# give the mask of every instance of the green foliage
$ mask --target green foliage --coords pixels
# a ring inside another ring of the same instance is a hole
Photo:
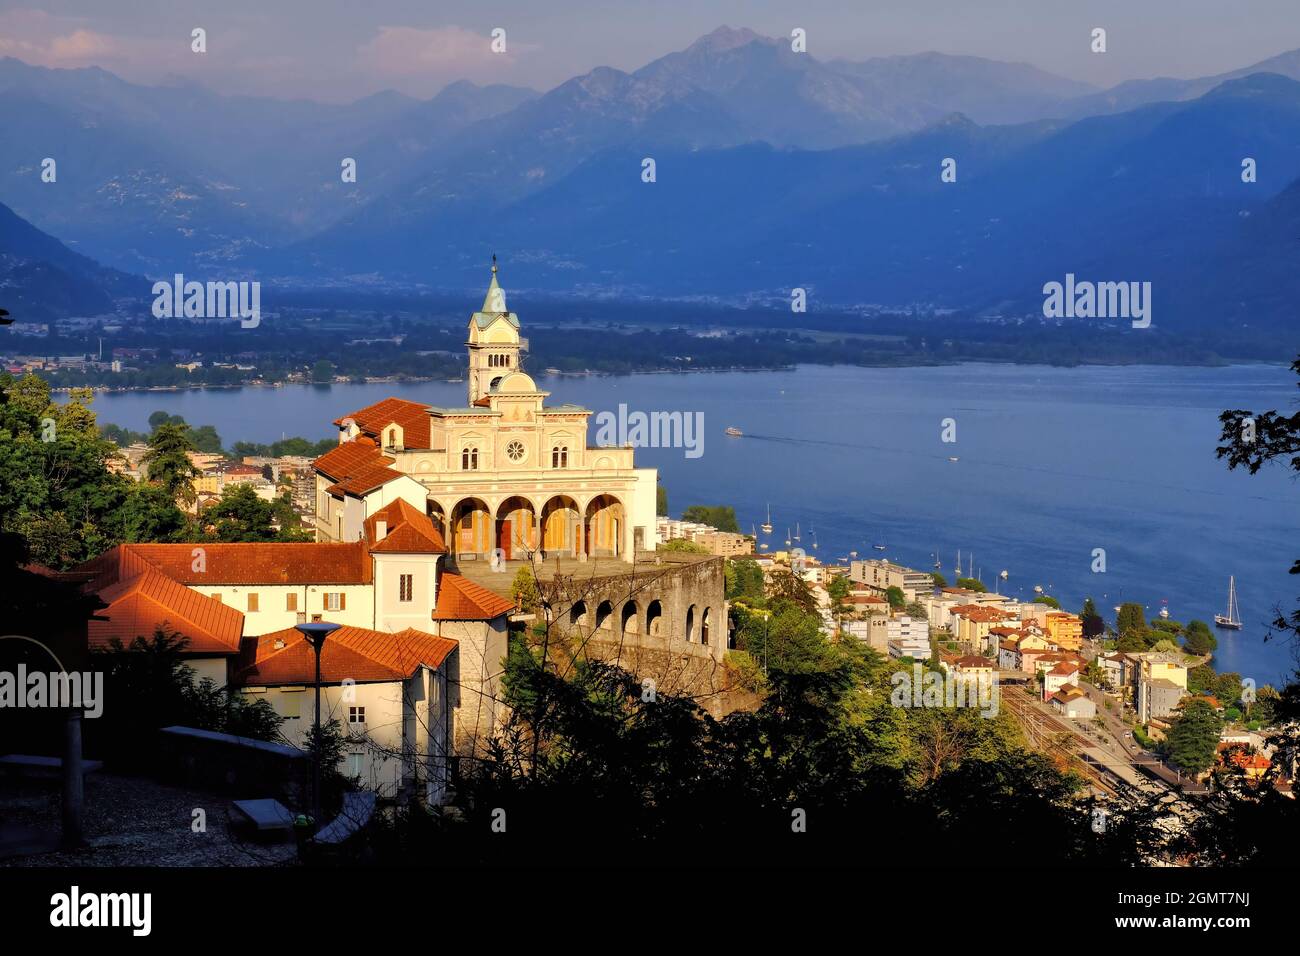
[[[669,514],[667,488],[660,482],[656,487],[656,516],[666,516]]]
[[[1173,721],[1167,737],[1168,751],[1171,761],[1188,774],[1199,774],[1213,765],[1223,724],[1212,706],[1203,699],[1193,698],[1184,702],[1181,715]]]
[[[886,591],[886,597],[890,605],[891,609],[898,610],[904,608],[907,603],[905,593],[899,586],[889,586]]]
[[[318,384],[328,384],[333,381],[335,368],[333,363],[324,359],[315,362],[312,368],[311,377],[312,382]]]
[[[726,563],[727,581],[727,600],[744,599],[752,603],[762,603],[765,599],[765,585],[763,571],[756,561],[747,558],[731,559]]]
[[[777,611],[784,604],[792,604],[808,614],[815,614],[817,610],[817,602],[809,586],[802,576],[795,574],[787,568],[775,568],[768,579],[768,606]]]
[[[193,505],[197,496],[193,483],[200,473],[188,457],[188,453],[195,450],[187,425],[168,422],[158,426],[149,439],[149,449],[143,457],[148,479],[162,486],[174,500]]]
[[[540,597],[534,572],[530,566],[524,566],[519,568],[512,582],[510,593],[511,597],[523,613],[536,613],[540,603]]]
[[[1033,603],[1043,604],[1058,610],[1060,609],[1060,602],[1055,598],[1048,595],[1038,595],[1033,599]]]
[[[979,592],[987,592],[986,586],[977,579],[968,577],[958,577],[956,586],[972,591]]]
[[[1189,653],[1204,656],[1212,653],[1218,648],[1217,638],[1205,622],[1198,620],[1193,620],[1188,625],[1184,638],[1184,648]]]
[[[947,580],[943,574],[938,571],[933,571],[930,575],[936,588],[942,588],[947,587]]]
[[[90,558],[124,540],[168,539],[185,521],[176,507],[139,489],[133,481],[109,471],[108,466],[116,451],[99,433],[90,405],[94,396],[86,390],[74,390],[64,405],[51,402],[49,385],[32,374],[19,379],[0,372],[0,532],[15,532],[27,540],[32,561],[61,569]]]
[[[292,507],[288,491],[270,501],[258,496],[250,484],[240,483],[225,489],[220,500],[203,513],[201,522],[205,529],[204,538],[222,542],[299,541],[310,540],[310,536],[301,526],[301,520]]]
[[[694,505],[689,507],[682,513],[681,520],[705,524],[722,531],[739,533],[739,529],[733,506],[721,506]]]
[[[113,702],[99,719],[84,722],[87,752],[130,768],[149,768],[157,730],[164,726],[181,725],[269,741],[276,740],[282,719],[265,700],[250,700],[225,688],[217,688],[211,680],[195,681],[195,675],[182,656],[189,642],[182,634],[159,627],[150,637],[138,636],[128,644],[115,638],[106,650],[95,652],[96,668],[104,673],[104,699]]]
[[[1143,634],[1147,629],[1145,610],[1144,606],[1137,603],[1127,602],[1122,604],[1118,614],[1117,629],[1121,637],[1130,634]]]
[[[656,551],[683,553],[706,554],[710,553],[706,547],[684,538],[674,538],[656,546]]]
[[[1094,600],[1090,597],[1085,600],[1080,616],[1082,621],[1082,633],[1085,638],[1095,639],[1105,632],[1105,621],[1098,612]]]

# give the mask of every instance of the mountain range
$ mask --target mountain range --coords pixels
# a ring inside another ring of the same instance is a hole
[[[1157,290],[1157,325],[1191,327],[1243,323],[1286,325],[1298,286],[1295,254],[1300,235],[1300,50],[1213,78],[1132,81],[1104,91],[1029,66],[931,53],[828,63],[790,49],[790,43],[724,27],[631,73],[600,67],[546,92],[457,82],[426,102],[386,92],[346,105],[221,96],[194,86],[148,87],[131,84],[99,69],[48,70],[0,59],[0,202],[83,256],[146,277],[185,271],[216,278],[257,277],[302,285],[325,279],[474,289],[491,252],[504,256],[512,285],[544,291],[740,299],[802,287],[824,304],[926,305],[1021,314],[1041,306],[1043,283],[1070,273],[1105,281],[1150,280]],[[0,254],[13,255],[21,232],[0,214]],[[91,287],[121,289],[119,272],[78,272]],[[59,267],[47,242],[33,243],[24,259]],[[40,162],[57,159],[57,182],[41,182]],[[344,157],[356,160],[357,182],[339,180]],[[940,180],[945,158],[956,160],[956,182]],[[1257,181],[1242,182],[1242,161],[1254,159]],[[641,181],[645,158],[655,160],[655,182]]]

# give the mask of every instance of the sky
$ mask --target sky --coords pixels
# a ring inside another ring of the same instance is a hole
[[[631,71],[725,24],[786,37],[796,26],[807,31],[809,53],[823,60],[935,51],[1023,62],[1104,88],[1130,78],[1203,76],[1235,69],[1300,46],[1300,0],[822,0],[353,0],[0,0],[0,54],[50,67],[101,67],[137,83],[196,82],[221,92],[348,102],[387,88],[426,98],[454,80],[509,83],[545,90],[600,65]],[[191,31],[198,26],[207,32],[207,53],[190,51]],[[1107,52],[1091,52],[1091,32],[1098,27],[1107,30]],[[505,30],[506,53],[492,53],[489,36],[496,27]]]

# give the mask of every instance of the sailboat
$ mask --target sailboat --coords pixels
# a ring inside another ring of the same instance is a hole
[[[801,539],[801,531],[799,523],[797,521],[796,525],[796,529],[793,538],[794,542],[799,542]]]
[[[933,567],[937,570],[941,568],[941,561],[938,555],[938,551],[936,548],[936,552],[932,555],[935,559]]]
[[[955,572],[956,576],[960,577],[962,572],[961,565],[961,553],[959,548],[957,554],[957,558]]]
[[[772,533],[773,529],[770,518],[770,502],[767,506],[767,519],[761,527],[764,534],[770,535]]]
[[[1232,629],[1242,629],[1242,623],[1239,616],[1235,587],[1235,576],[1230,576],[1227,612],[1226,615],[1215,614],[1215,623],[1217,627]]]
[[[819,547],[816,537],[815,530],[810,527],[810,535],[812,539],[812,546],[814,550],[817,550]]]
[[[787,526],[787,535],[784,542],[787,547],[791,545],[792,543],[790,532],[789,528]]]

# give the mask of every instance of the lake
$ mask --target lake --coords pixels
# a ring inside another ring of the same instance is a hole
[[[917,568],[931,569],[936,551],[951,582],[958,548],[988,585],[1007,570],[1002,592],[1031,599],[1037,584],[1074,612],[1089,595],[1110,621],[1121,601],[1142,601],[1154,616],[1166,600],[1171,619],[1208,621],[1225,609],[1229,575],[1235,575],[1244,630],[1220,632],[1215,667],[1276,685],[1295,667],[1290,645],[1263,639],[1276,607],[1294,608],[1298,581],[1287,573],[1296,556],[1296,519],[1300,493],[1286,468],[1273,466],[1255,476],[1229,471],[1215,456],[1219,412],[1228,408],[1295,410],[1295,376],[1284,366],[1073,368],[971,364],[933,368],[802,367],[790,371],[539,378],[554,403],[574,402],[595,410],[703,412],[706,431],[702,456],[688,459],[681,449],[642,448],[637,464],[659,468],[673,514],[692,504],[733,504],[745,532],[762,523],[769,502],[775,529],[770,548],[783,548],[787,527],[801,526],[803,548],[823,560],[883,556]],[[99,394],[94,405],[102,421],[146,431],[148,414],[162,408],[196,425],[213,424],[227,446],[240,439],[267,442],[286,436],[331,437],[333,419],[389,395],[440,405],[464,405],[465,385],[445,382]],[[944,418],[955,420],[955,443],[941,441]],[[1091,571],[1098,547],[1105,550],[1105,574]],[[744,430],[741,439],[723,436],[728,425]]]

